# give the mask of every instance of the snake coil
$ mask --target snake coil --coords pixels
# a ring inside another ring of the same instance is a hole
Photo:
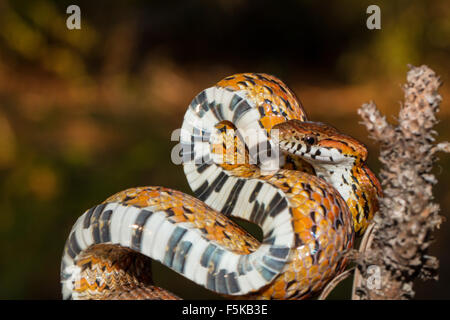
[[[316,170],[315,161],[328,151],[353,159],[354,154],[362,148],[355,140],[315,125],[317,146],[301,148],[311,139],[296,138],[279,154],[275,152],[278,146],[271,137],[272,128],[281,128],[283,146],[295,135],[309,129],[305,113],[295,96],[278,78],[265,74],[238,74],[224,79],[214,86],[203,91],[194,98],[185,114],[180,137],[184,170],[189,184],[197,198],[164,187],[143,187],[130,189],[120,192],[85,212],[73,226],[65,246],[61,268],[61,278],[63,299],[177,299],[175,295],[153,285],[151,277],[151,259],[156,260],[199,285],[222,295],[261,299],[296,299],[309,297],[320,291],[324,285],[345,268],[347,260],[343,253],[353,245],[355,228],[363,230],[377,208],[376,195],[379,190],[376,179],[362,161],[355,161],[341,175],[349,185],[343,199],[335,179],[329,179],[321,174],[313,175],[310,168],[301,158],[315,150],[309,161]],[[231,159],[243,156],[244,164],[220,160],[229,144],[216,142],[217,137],[229,142],[229,131],[237,132],[238,138],[230,138],[233,147],[245,139],[241,151],[232,150]],[[261,243],[232,221],[229,216],[245,219],[259,225],[264,235]],[[321,146],[327,140],[336,139],[340,144]],[[267,160],[261,155],[268,150],[273,156]],[[264,137],[253,141],[245,140],[248,136]],[[282,126],[293,121],[298,127]],[[337,159],[330,152],[329,161]]]

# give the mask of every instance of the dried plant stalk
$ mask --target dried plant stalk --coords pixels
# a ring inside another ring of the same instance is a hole
[[[437,91],[441,83],[438,76],[427,66],[411,67],[407,75],[407,84],[403,86],[405,100],[399,114],[397,127],[389,124],[373,102],[364,104],[358,111],[371,137],[380,144],[380,160],[382,164],[380,178],[385,195],[380,201],[380,209],[374,219],[374,230],[364,242],[370,244],[359,253],[357,261],[358,269],[354,284],[353,299],[408,299],[414,297],[413,282],[416,278],[426,279],[437,279],[438,259],[427,254],[428,249],[433,240],[433,233],[443,220],[439,213],[439,205],[433,202],[432,186],[438,181],[431,172],[439,151],[450,152],[449,142],[434,144],[436,132],[432,128],[438,122],[436,118],[441,98]]]

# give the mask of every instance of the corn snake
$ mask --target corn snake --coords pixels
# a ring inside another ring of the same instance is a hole
[[[376,178],[365,165],[367,151],[362,144],[326,125],[307,121],[303,108],[291,90],[277,78],[266,74],[238,74],[226,78],[196,96],[186,111],[182,128],[181,141],[184,170],[188,181],[197,198],[164,187],[144,187],[128,189],[110,197],[101,204],[86,211],[73,226],[65,246],[61,268],[63,299],[178,299],[175,295],[153,285],[151,277],[151,259],[157,260],[201,286],[228,297],[260,299],[301,299],[313,296],[346,267],[347,261],[344,253],[353,246],[355,232],[362,233],[376,210],[381,189]],[[217,161],[218,156],[227,154],[227,146],[236,147],[241,137],[249,133],[266,137],[262,141],[244,142],[240,151],[232,150],[231,161],[242,155],[243,162]],[[231,220],[229,216],[248,220],[260,226],[264,233],[261,243]],[[279,147],[283,153],[273,161],[258,158],[260,150],[275,150]],[[239,132],[242,136],[228,138],[229,131]],[[213,143],[213,137],[223,137],[222,143]],[[274,127],[280,133],[277,137],[270,135]],[[248,158],[248,153],[256,155],[256,159]]]

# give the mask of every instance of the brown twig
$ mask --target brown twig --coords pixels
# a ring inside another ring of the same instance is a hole
[[[356,257],[359,258],[365,255],[366,252],[370,247],[373,240],[373,232],[375,224],[372,222],[367,228],[360,244],[359,251],[359,255]],[[358,295],[356,293],[356,289],[360,287],[361,287],[362,276],[360,271],[356,267],[355,270],[355,275],[354,275],[352,291],[352,297],[351,295],[352,300],[358,300],[360,299]]]
[[[327,284],[327,285],[323,290],[318,298],[318,300],[325,300],[338,284],[347,278],[352,274],[355,269],[355,267],[351,267],[353,268],[348,269],[340,274]]]
[[[373,102],[364,105],[359,109],[359,113],[372,138],[380,144],[380,160],[382,164],[380,176],[385,196],[380,200],[380,209],[374,219],[373,233],[368,235],[359,259],[357,259],[359,278],[355,280],[353,296],[363,299],[407,299],[414,297],[413,282],[416,278],[437,279],[438,259],[427,254],[428,249],[433,240],[433,231],[440,225],[442,218],[439,214],[439,205],[433,202],[432,187],[437,181],[431,171],[436,160],[436,152],[441,151],[450,152],[450,146],[448,142],[433,144],[436,133],[432,128],[437,122],[436,115],[442,98],[437,91],[441,83],[438,76],[427,66],[420,67],[411,67],[407,75],[407,83],[404,87],[405,100],[399,114],[397,127],[389,124]]]

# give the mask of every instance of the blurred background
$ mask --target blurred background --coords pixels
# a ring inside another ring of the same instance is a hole
[[[63,246],[73,223],[87,209],[119,191],[133,186],[160,185],[191,193],[181,167],[171,163],[170,152],[176,142],[169,141],[172,131],[180,127],[185,109],[197,93],[229,75],[239,72],[262,72],[277,75],[289,85],[301,100],[311,120],[327,122],[366,143],[370,150],[369,166],[378,173],[377,146],[369,139],[356,111],[362,103],[373,100],[393,123],[399,110],[408,64],[427,64],[439,74],[444,82],[440,92],[442,97],[438,140],[450,140],[449,76],[450,56],[450,3],[446,0],[426,1],[404,0],[396,1],[348,0],[323,2],[310,0],[300,1],[191,0],[187,1],[104,1],[0,0],[0,299],[60,299],[59,270]],[[416,283],[417,299],[450,299],[450,235],[448,221],[438,231],[431,253],[441,260],[440,280]],[[156,281],[185,298],[218,298],[157,265]],[[435,188],[436,200],[441,206],[443,215],[448,217],[450,210],[450,157],[443,155],[435,170],[439,181]],[[68,30],[66,9],[71,3],[81,7],[81,30]],[[381,7],[381,30],[368,30],[366,9],[371,3]],[[351,282],[345,281],[330,298],[349,299]]]

